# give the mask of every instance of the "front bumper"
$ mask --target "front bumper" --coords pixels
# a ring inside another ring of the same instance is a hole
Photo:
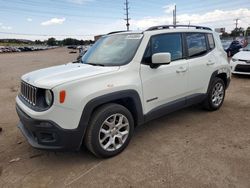
[[[231,71],[233,74],[237,74],[250,75],[250,63],[246,63],[241,61],[237,61],[235,62],[231,61],[230,64],[232,71]]]
[[[54,150],[77,150],[80,148],[82,141],[83,135],[83,131],[80,129],[69,130],[63,129],[55,123],[51,121],[41,120],[34,119],[30,117],[20,109],[17,104],[16,109],[17,113],[20,119],[18,126],[21,131],[26,138],[30,145],[37,149]]]

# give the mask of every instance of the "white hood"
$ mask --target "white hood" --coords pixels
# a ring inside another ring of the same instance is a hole
[[[70,63],[69,64],[61,65],[43,69],[31,72],[26,74],[22,76],[22,80],[34,86],[47,89],[50,89],[56,86],[67,82],[85,78],[102,74],[110,72],[119,70],[119,67],[106,67],[96,66],[84,64],[76,63],[77,64]]]
[[[250,59],[250,51],[241,51],[239,52],[233,56],[234,59],[247,60],[249,61]]]

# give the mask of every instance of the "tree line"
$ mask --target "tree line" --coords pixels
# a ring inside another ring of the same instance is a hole
[[[91,40],[80,40],[71,38],[67,38],[62,40],[56,40],[56,39],[52,37],[47,40],[43,42],[50,46],[62,46],[77,45],[87,45],[92,44],[95,42]],[[35,43],[37,44],[42,41],[37,41],[36,39]]]
[[[18,39],[0,39],[0,43],[4,45],[6,44],[7,45],[11,44],[20,45],[40,45],[57,46],[62,46],[79,45],[87,45],[92,44],[95,42],[92,40],[80,40],[71,38],[67,38],[62,40],[56,40],[55,38],[51,37],[46,40],[42,41],[40,40],[30,41],[32,40]]]
[[[222,37],[226,37],[224,38],[229,37],[231,37],[236,38],[234,37],[244,36],[245,32],[248,31],[250,32],[250,27],[249,27],[245,30],[244,28],[240,27],[239,28],[235,28],[235,29],[231,31],[231,33],[224,32],[222,33]]]

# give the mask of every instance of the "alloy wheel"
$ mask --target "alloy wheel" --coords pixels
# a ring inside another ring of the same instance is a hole
[[[130,129],[129,122],[126,116],[117,113],[110,116],[104,121],[99,131],[99,142],[102,148],[107,151],[114,151],[120,148],[124,144],[128,137]]]

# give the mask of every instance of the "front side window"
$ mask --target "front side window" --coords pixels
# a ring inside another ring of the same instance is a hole
[[[187,45],[188,49],[188,53],[189,57],[194,57],[202,55],[206,53],[207,53],[206,39],[205,34],[201,33],[189,33],[187,34],[186,35]]]
[[[143,62],[147,64],[151,63],[151,59],[153,54],[158,53],[167,53],[167,52],[171,54],[171,61],[172,61],[184,58],[183,57],[182,43],[182,39],[181,34],[177,33],[173,34],[166,34],[158,35],[151,37],[151,39],[147,47],[144,55]]]
[[[115,35],[111,35],[105,36],[98,40],[82,58],[82,63],[86,64],[90,64],[104,66],[120,66],[126,64],[130,62],[134,56],[141,41],[143,36],[143,34],[119,34]]]

